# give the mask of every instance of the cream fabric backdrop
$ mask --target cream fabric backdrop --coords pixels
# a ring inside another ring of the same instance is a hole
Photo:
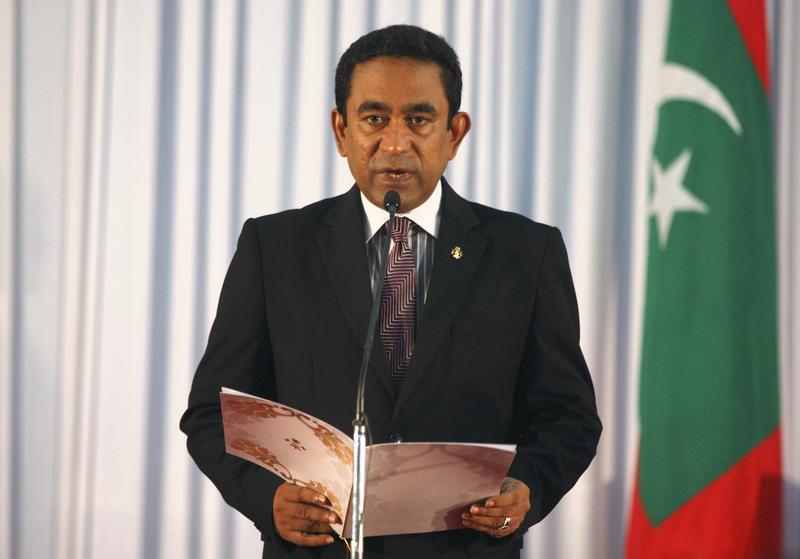
[[[219,288],[244,217],[298,206],[345,190],[352,182],[345,163],[335,154],[328,126],[334,64],[342,50],[365,30],[397,22],[418,23],[447,36],[461,56],[465,79],[463,108],[473,115],[474,128],[447,177],[467,197],[560,226],[567,241],[582,315],[583,347],[593,375],[605,429],[596,461],[555,512],[526,537],[527,558],[621,558],[637,440],[636,392],[646,222],[646,169],[655,118],[653,101],[668,6],[666,0],[540,1],[420,0],[197,0],[0,0],[0,556],[12,558],[165,558],[260,557],[260,540],[251,524],[231,511],[189,460],[177,423],[214,313]],[[772,4],[780,255],[783,406],[787,481],[787,550],[800,557],[800,385],[792,374],[800,371],[800,179],[800,58],[800,6],[788,0]]]

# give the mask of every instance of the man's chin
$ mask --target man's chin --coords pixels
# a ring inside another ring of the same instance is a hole
[[[418,185],[402,184],[390,184],[379,182],[371,187],[368,191],[362,188],[361,189],[369,201],[378,207],[383,208],[383,201],[386,194],[391,191],[397,192],[400,196],[401,201],[400,212],[406,212],[421,204],[423,200],[420,199]]]
[[[400,195],[401,203],[399,210],[400,213],[405,213],[412,210],[421,205],[428,199],[435,189],[436,184],[432,187],[428,189],[424,188],[415,176],[413,181],[403,182],[398,182],[384,181],[377,177],[370,183],[366,189],[359,186],[360,189],[371,203],[380,208],[384,208],[383,201],[387,192],[391,191],[395,191]]]

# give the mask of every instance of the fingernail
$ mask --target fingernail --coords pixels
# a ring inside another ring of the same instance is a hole
[[[334,523],[336,520],[336,516],[332,514],[329,514],[327,518],[330,523]]]
[[[470,514],[466,513],[462,513],[462,518],[466,519],[470,518]]]
[[[486,502],[486,506],[489,507],[493,507],[495,505],[494,501],[489,500],[489,501]]]
[[[470,509],[470,512],[474,514],[478,513],[478,507],[473,505]]]
[[[333,541],[334,541],[332,537],[328,536],[326,539],[326,542],[329,544],[333,543]]]

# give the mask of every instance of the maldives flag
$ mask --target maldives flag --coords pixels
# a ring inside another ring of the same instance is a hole
[[[763,0],[673,0],[663,67],[657,130],[650,166],[649,205],[649,238],[639,407],[641,427],[640,455],[626,551],[628,558],[730,559],[779,557],[781,552],[782,498],[779,414],[776,292],[776,235],[769,105],[769,76]]]

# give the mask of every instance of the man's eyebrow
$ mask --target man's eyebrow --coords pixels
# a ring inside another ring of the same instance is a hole
[[[371,100],[367,100],[360,104],[357,110],[358,113],[368,112],[372,111],[389,112],[390,108],[387,104],[377,101]]]
[[[426,102],[421,102],[415,103],[403,107],[403,114],[420,113],[426,113],[434,116],[438,114],[438,112],[434,106],[430,103]]]

